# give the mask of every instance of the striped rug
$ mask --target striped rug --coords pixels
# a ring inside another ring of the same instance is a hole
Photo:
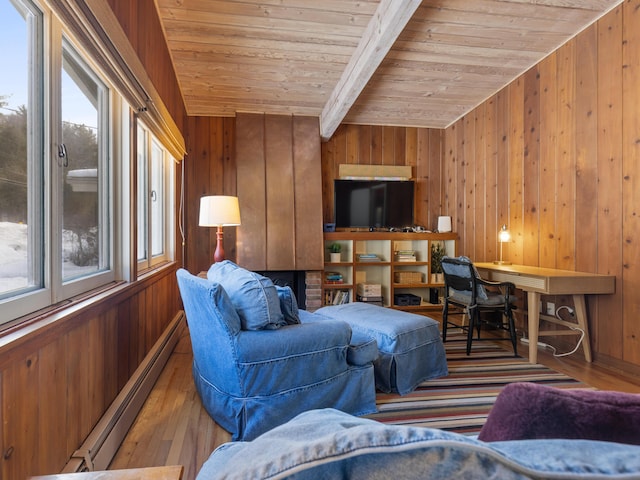
[[[367,416],[383,423],[439,428],[467,435],[476,435],[480,430],[498,394],[506,384],[514,382],[532,382],[562,388],[590,388],[586,384],[539,364],[530,364],[526,359],[514,357],[512,351],[508,351],[500,344],[488,341],[474,342],[471,355],[466,356],[466,344],[462,336],[451,335],[445,345],[449,372],[449,376],[423,382],[414,392],[404,395],[378,393],[377,398],[378,413]],[[504,346],[511,345],[507,342]]]

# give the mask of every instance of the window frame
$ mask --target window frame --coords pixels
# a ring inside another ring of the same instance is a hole
[[[114,179],[112,174],[114,161],[113,132],[118,126],[112,121],[111,108],[111,92],[113,88],[88,57],[69,36],[64,29],[60,38],[61,43],[56,45],[56,55],[52,56],[61,62],[52,73],[52,92],[61,93],[62,58],[66,51],[83,70],[99,86],[98,105],[98,153],[99,157],[98,174],[99,191],[98,200],[98,215],[100,230],[100,263],[96,272],[90,274],[64,279],[62,272],[62,223],[64,219],[64,209],[61,197],[51,202],[52,238],[57,237],[57,246],[51,250],[53,275],[51,277],[51,284],[54,292],[52,302],[56,303],[113,281],[115,277],[114,255],[113,248],[115,240],[113,224],[119,220],[115,216],[113,200],[115,190],[113,186]],[[57,119],[51,123],[52,137],[57,140],[52,147],[50,164],[52,169],[51,173],[53,197],[62,196],[65,179],[66,170],[60,167],[58,158],[56,158],[57,148],[64,140],[62,136],[61,97],[56,102],[59,107],[52,117]]]
[[[140,223],[144,224],[145,237],[146,241],[145,246],[146,253],[145,257],[141,257],[138,250],[139,238],[136,244],[137,272],[144,272],[158,265],[172,260],[174,255],[174,239],[175,230],[173,214],[174,184],[174,171],[172,167],[175,161],[168,149],[145,122],[137,118],[136,125],[136,186],[140,185],[139,180],[143,174],[145,181],[145,191],[141,192],[137,187],[136,218],[136,235],[140,236]],[[158,254],[154,254],[154,237],[153,233],[154,227],[151,208],[152,194],[152,179],[154,171],[154,160],[152,155],[154,144],[162,151],[161,165],[163,174],[161,180],[163,189],[162,204],[164,229],[162,237],[163,251]],[[146,167],[146,171],[140,171],[139,154],[138,148],[143,143],[145,150],[144,162]],[[140,142],[140,131],[144,132],[144,142]],[[143,209],[140,209],[140,201],[144,201]],[[144,222],[140,222],[140,213],[144,218]]]
[[[37,194],[37,208],[28,207],[29,236],[30,260],[36,258],[40,266],[36,269],[37,285],[0,299],[0,330],[7,324],[14,325],[45,308],[55,307],[77,295],[90,294],[92,290],[107,285],[115,280],[135,281],[140,275],[173,260],[175,255],[175,156],[185,145],[171,118],[164,118],[164,110],[136,106],[134,87],[125,87],[131,78],[101,57],[99,46],[107,34],[103,31],[90,32],[91,24],[69,25],[76,17],[65,14],[62,4],[45,0],[8,0],[9,7],[14,6],[21,12],[29,11],[27,23],[29,47],[29,84],[28,117],[29,127],[28,168],[37,163],[38,169],[28,171],[29,199]],[[63,61],[63,50],[68,48],[93,79],[103,85],[106,93],[101,95],[99,129],[105,132],[106,138],[98,145],[104,160],[98,174],[100,184],[99,209],[108,240],[105,254],[108,259],[108,267],[85,276],[64,280],[62,276],[62,184],[65,172],[57,166],[57,149],[62,137],[62,98],[61,89]],[[148,121],[148,133],[162,150],[163,179],[163,251],[161,255],[154,255],[144,264],[137,263],[136,230],[136,167],[137,159],[136,130],[140,116]],[[151,99],[158,95],[153,90]]]

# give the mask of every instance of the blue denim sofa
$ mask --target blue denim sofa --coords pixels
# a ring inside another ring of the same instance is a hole
[[[232,434],[233,440],[249,440],[307,410],[330,407],[356,415],[376,412],[373,361],[378,355],[375,339],[351,346],[351,329],[347,323],[335,320],[312,321],[313,314],[298,310],[289,287],[277,288],[269,280],[226,261],[213,265],[208,273],[209,279],[199,278],[181,268],[176,274],[187,319],[194,356],[193,375],[196,388],[206,410],[217,423]],[[304,323],[299,323],[299,315],[304,317]]]
[[[454,433],[428,428],[388,425],[364,418],[358,418],[330,408],[306,412],[250,442],[232,442],[224,444],[214,451],[198,473],[197,480],[229,479],[362,480],[392,479],[397,480],[430,479],[498,479],[502,480],[529,479],[640,479],[640,446],[593,440],[546,439],[484,442]]]

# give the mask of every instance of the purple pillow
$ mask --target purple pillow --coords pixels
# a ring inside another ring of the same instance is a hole
[[[586,439],[640,445],[640,395],[619,392],[571,389],[562,389],[531,383],[509,383],[499,394],[477,439],[488,442],[533,439]]]

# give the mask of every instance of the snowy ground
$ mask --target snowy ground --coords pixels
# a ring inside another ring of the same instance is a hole
[[[8,222],[0,222],[0,294],[28,286],[28,270],[27,225]],[[68,246],[64,248],[63,255],[64,263],[63,268],[65,275],[70,276],[74,275],[83,271],[96,271],[96,266],[79,267],[68,261],[67,262],[71,248],[71,242],[67,242]]]
[[[0,292],[4,292],[27,286],[27,225],[7,222],[0,222]]]

